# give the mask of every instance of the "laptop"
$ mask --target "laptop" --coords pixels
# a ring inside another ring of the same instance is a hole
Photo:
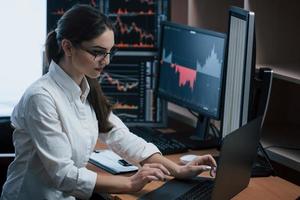
[[[257,150],[260,136],[260,128],[262,120],[262,117],[258,117],[250,122],[229,134],[223,140],[215,179],[204,177],[198,177],[187,180],[182,180],[172,179],[159,188],[140,197],[139,200],[145,200],[166,199],[170,200],[187,199],[208,199],[219,200],[230,199],[247,187],[249,183],[251,174],[252,165],[257,154]],[[199,196],[192,196],[196,194]]]

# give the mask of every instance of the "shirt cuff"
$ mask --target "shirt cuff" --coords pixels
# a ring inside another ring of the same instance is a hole
[[[80,168],[78,172],[77,189],[71,194],[81,199],[88,199],[92,196],[95,186],[97,178],[97,173],[87,169],[88,168]]]
[[[134,163],[135,161],[138,164],[148,158],[152,155],[156,153],[162,154],[161,153],[160,151],[154,144],[150,143],[146,143],[146,146],[145,144],[144,149],[139,151],[139,156],[135,157]]]

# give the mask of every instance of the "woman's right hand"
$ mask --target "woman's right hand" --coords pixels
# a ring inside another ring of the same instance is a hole
[[[137,173],[130,177],[128,177],[129,179],[130,191],[128,192],[136,192],[141,190],[146,184],[151,182],[152,181],[165,181],[166,179],[166,175],[170,175],[170,172],[161,164],[156,163],[152,163],[150,164],[145,164],[139,169]]]

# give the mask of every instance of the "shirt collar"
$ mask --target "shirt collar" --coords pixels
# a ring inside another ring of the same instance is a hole
[[[70,99],[75,100],[79,98],[84,104],[86,100],[90,90],[90,87],[86,78],[85,76],[82,81],[81,86],[78,86],[76,82],[57,64],[52,60],[49,67],[49,74],[64,91],[65,93],[69,98]]]
[[[85,103],[86,100],[90,90],[90,87],[87,80],[85,76],[84,77],[81,84],[81,91],[83,91],[80,97],[82,102]]]

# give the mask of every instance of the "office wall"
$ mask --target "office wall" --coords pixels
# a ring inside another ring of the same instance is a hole
[[[243,7],[244,5],[244,0],[189,0],[188,11],[189,9],[188,16],[188,24],[192,26],[199,27],[212,30],[219,32],[227,32],[228,20],[228,10],[230,6],[234,6]]]
[[[246,0],[250,10],[254,10],[256,17],[257,53],[257,64],[290,64],[299,63],[300,61],[299,44],[300,46],[300,28],[299,24],[300,14],[299,10],[300,2],[299,0],[291,0],[287,1],[277,0]]]

